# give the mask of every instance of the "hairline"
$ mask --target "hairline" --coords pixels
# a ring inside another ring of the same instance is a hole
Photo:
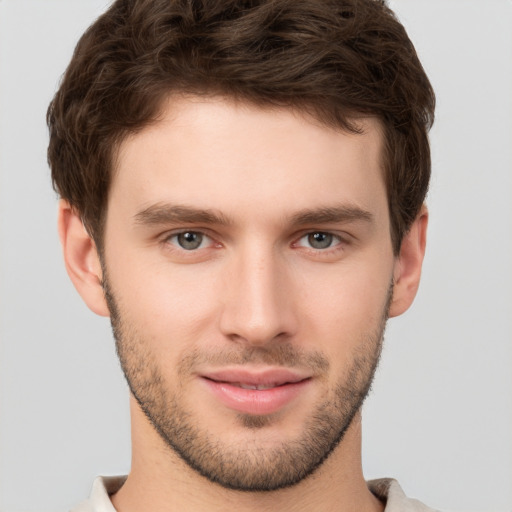
[[[163,115],[168,112],[169,104],[175,99],[184,101],[205,100],[224,100],[242,106],[255,108],[264,111],[290,111],[315,125],[341,133],[359,135],[364,134],[364,125],[366,120],[373,119],[380,138],[379,163],[386,189],[386,202],[388,207],[390,234],[393,245],[395,235],[391,215],[388,188],[388,171],[386,163],[387,158],[386,125],[380,116],[353,112],[347,113],[346,120],[349,127],[340,126],[326,120],[314,106],[313,102],[301,101],[290,102],[288,105],[276,103],[239,94],[231,94],[223,91],[209,90],[205,89],[198,91],[194,91],[181,89],[171,90],[161,96],[154,116],[132,129],[123,126],[116,134],[114,143],[111,147],[108,162],[108,186],[104,208],[95,233],[91,232],[91,227],[86,225],[85,219],[82,219],[90,236],[94,239],[99,254],[103,255],[105,240],[105,230],[111,191],[116,176],[119,172],[119,160],[123,145],[131,138],[149,127],[157,125],[163,121]]]

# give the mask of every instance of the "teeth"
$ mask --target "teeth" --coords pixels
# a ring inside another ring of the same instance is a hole
[[[276,387],[276,386],[272,384],[268,385],[253,385],[241,383],[233,383],[233,385],[235,385],[242,388],[242,389],[259,390],[263,390],[270,389]]]

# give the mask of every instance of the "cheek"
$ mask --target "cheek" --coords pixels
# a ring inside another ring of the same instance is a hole
[[[370,336],[380,332],[386,310],[391,280],[391,270],[386,266],[377,271],[372,266],[355,267],[341,270],[323,278],[317,276],[301,295],[302,325],[311,331],[308,336],[317,344],[319,349],[331,354],[338,360],[346,360],[355,348],[362,343]]]
[[[177,268],[167,264],[155,264],[135,254],[132,258],[128,255],[116,261],[111,260],[109,270],[109,279],[123,315],[123,321],[129,324],[145,340],[150,341],[154,351],[162,356],[166,352],[178,353],[187,348],[193,348],[215,325],[215,311],[218,306],[217,286],[214,279],[208,279],[190,265]]]
[[[147,249],[135,249],[121,253],[110,250],[108,260],[109,278],[125,320],[146,340],[151,343],[152,350],[161,357],[177,358],[189,350],[223,342],[219,329],[219,319],[229,300],[236,300],[236,294],[230,293],[228,268],[225,261],[209,264],[174,265],[160,257],[148,257]],[[359,256],[335,265],[299,261],[289,262],[281,269],[285,277],[279,282],[287,288],[281,308],[292,308],[297,322],[297,342],[309,348],[313,347],[343,362],[366,335],[373,334],[381,326],[392,270],[392,260],[388,261],[375,251],[364,251]]]

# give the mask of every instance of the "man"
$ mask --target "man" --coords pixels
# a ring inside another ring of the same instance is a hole
[[[68,274],[87,305],[99,315],[110,316],[121,364],[131,391],[132,467],[128,478],[97,479],[90,499],[76,510],[256,510],[429,510],[418,502],[406,498],[394,480],[365,482],[361,467],[361,409],[377,366],[387,317],[399,316],[411,305],[418,287],[425,248],[427,217],[424,201],[431,170],[427,133],[433,120],[434,94],[405,31],[384,3],[373,0],[240,1],[126,0],[117,2],[84,33],[48,113],[50,132],[49,160],[55,189],[60,193],[59,230]]]

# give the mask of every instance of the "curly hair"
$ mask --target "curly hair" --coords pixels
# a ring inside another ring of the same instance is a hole
[[[87,229],[101,251],[109,188],[117,149],[127,135],[138,131],[157,120],[164,100],[174,93],[227,96],[261,106],[272,105],[295,108],[312,115],[325,125],[358,133],[357,117],[372,116],[381,120],[384,134],[383,165],[387,189],[393,248],[397,255],[403,237],[418,214],[427,193],[431,167],[428,133],[434,118],[435,95],[406,31],[383,1],[373,0],[117,0],[87,30],[81,38],[47,113],[50,136],[48,155],[54,188],[80,215]]]

